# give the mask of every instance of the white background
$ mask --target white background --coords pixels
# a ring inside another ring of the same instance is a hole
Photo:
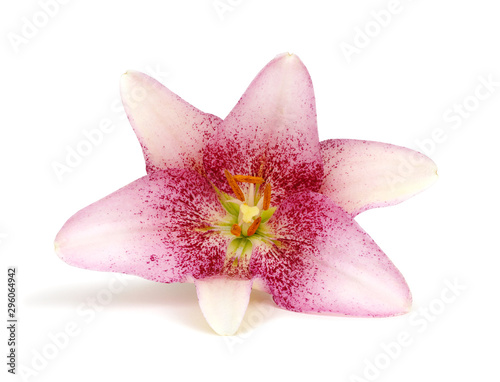
[[[2,316],[6,316],[6,266],[18,266],[18,369],[32,370],[28,381],[190,380],[252,381],[256,380],[383,381],[496,380],[499,336],[498,321],[498,184],[500,109],[499,83],[480,101],[473,101],[481,79],[500,82],[500,9],[494,0],[459,1],[401,0],[394,15],[377,29],[375,13],[388,9],[389,1],[221,1],[232,9],[219,16],[212,1],[69,1],[43,18],[40,2],[29,0],[1,5],[0,138],[1,190],[0,229]],[[141,150],[129,124],[117,106],[119,76],[128,69],[147,71],[200,110],[225,117],[261,68],[278,53],[295,52],[308,67],[315,87],[320,138],[354,138],[381,141],[418,149],[418,143],[427,140],[426,152],[438,165],[440,178],[432,188],[400,205],[366,212],[356,218],[405,275],[414,297],[414,307],[409,315],[384,319],[363,319],[301,314],[280,310],[266,294],[255,293],[239,336],[228,338],[216,336],[202,319],[193,285],[163,285],[129,276],[121,277],[125,285],[107,305],[97,302],[94,309],[87,304],[121,285],[114,275],[72,268],[58,259],[53,250],[53,239],[64,222],[76,211],[145,174]],[[54,162],[65,164],[68,147],[73,149],[85,138],[84,134],[109,118],[115,127],[87,157],[59,180],[53,169]],[[454,105],[466,102],[471,112],[452,123],[442,118]],[[14,34],[22,37],[26,22],[38,22],[38,32],[17,45],[12,43]],[[347,58],[340,46],[353,45],[363,46]],[[7,349],[7,330],[1,330],[2,360]],[[404,345],[394,345],[402,331],[408,334]],[[367,28],[371,34],[363,43],[358,31]],[[462,289],[449,292],[448,283],[459,283]],[[2,381],[8,368],[3,361],[0,371]],[[64,341],[68,324],[74,336]]]

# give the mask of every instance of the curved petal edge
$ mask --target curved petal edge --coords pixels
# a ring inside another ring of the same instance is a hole
[[[275,248],[264,246],[258,247],[251,264],[253,277],[262,279],[278,305],[288,310],[303,312],[330,313],[363,317],[384,317],[407,313],[411,306],[411,294],[404,277],[374,241],[351,216],[325,196],[317,193],[300,193],[286,200],[270,221],[280,245]]]
[[[322,155],[324,163],[324,177],[322,186],[319,192],[327,196],[347,212],[354,216],[369,209],[397,204],[422,191],[434,183],[437,179],[437,166],[430,158],[414,150],[394,145],[371,141],[343,139],[333,139],[320,142]]]
[[[128,117],[142,147],[148,173],[167,168],[185,168],[203,174],[202,156],[205,144],[209,137],[213,134],[221,119],[213,115],[202,112],[184,100],[157,81],[145,74],[135,71],[128,71],[121,76],[120,85],[122,101]]]
[[[205,233],[202,228],[208,226],[221,219],[225,214],[210,184],[195,172],[178,169],[171,169],[156,172],[139,179],[76,213],[66,222],[57,235],[55,241],[56,252],[61,259],[71,265],[82,268],[131,274],[155,281],[167,283],[185,281],[188,276],[202,278],[219,274],[223,266],[229,239],[224,235],[216,233]]]
[[[262,69],[249,86],[241,98],[210,139],[204,153],[204,164],[208,177],[219,189],[230,192],[224,174],[225,168],[234,174],[242,174],[264,177],[273,187],[272,204],[276,204],[293,192],[309,190],[319,191],[323,177],[323,168],[318,135],[315,100],[312,81],[306,67],[296,55],[286,53],[277,56]]]
[[[239,328],[247,308],[252,288],[253,280],[248,280],[236,279],[225,277],[210,277],[212,278],[199,279],[195,280],[195,284],[201,310],[208,323],[217,334],[224,335],[232,335],[236,333]]]

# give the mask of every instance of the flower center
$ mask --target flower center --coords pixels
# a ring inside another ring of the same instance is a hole
[[[243,222],[247,223],[251,223],[253,222],[253,218],[259,214],[260,213],[260,209],[259,208],[255,206],[251,207],[249,206],[245,203],[242,203],[240,207],[240,213],[242,217]]]
[[[271,187],[269,183],[262,187],[265,182],[263,178],[254,176],[244,175],[232,175],[229,171],[225,170],[225,175],[229,185],[231,187],[234,197],[223,192],[215,188],[221,203],[227,213],[226,217],[217,226],[221,231],[231,235],[232,239],[228,247],[227,256],[227,261],[231,262],[233,266],[239,265],[240,257],[248,261],[253,249],[253,245],[262,242],[270,245],[274,245],[278,244],[266,227],[266,222],[271,218],[277,207],[270,207],[271,195]]]

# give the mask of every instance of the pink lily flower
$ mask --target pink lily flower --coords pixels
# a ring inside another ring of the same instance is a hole
[[[429,158],[415,151],[384,143],[343,139],[319,141],[312,81],[304,65],[296,55],[282,54],[273,59],[256,77],[237,104],[224,120],[196,109],[153,79],[139,72],[127,72],[121,78],[121,92],[124,106],[144,153],[147,175],[78,212],[67,221],[56,237],[56,252],[67,264],[88,269],[131,274],[162,283],[194,282],[201,309],[210,326],[219,334],[230,335],[237,331],[245,313],[252,287],[269,292],[278,306],[292,311],[330,313],[352,316],[381,317],[407,313],[411,305],[411,294],[403,276],[367,233],[356,222],[353,217],[367,209],[396,204],[423,190],[437,180],[436,166]],[[398,173],[401,158],[412,158],[412,172]],[[398,182],[387,182],[387,174],[398,174]],[[139,89],[144,96],[139,100],[133,98]]]

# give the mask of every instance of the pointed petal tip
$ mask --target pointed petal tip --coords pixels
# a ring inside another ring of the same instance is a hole
[[[294,63],[299,63],[303,65],[302,61],[300,59],[296,54],[289,52],[283,52],[285,53],[278,54],[273,61],[278,62],[276,61],[281,61],[285,63],[291,64]]]
[[[214,277],[210,278],[194,280],[201,310],[210,327],[219,335],[228,336],[234,335],[238,330],[242,321],[248,305],[253,282],[252,280],[247,280],[233,279],[226,277]]]
[[[57,234],[54,240],[54,250],[57,256],[64,261],[63,250],[65,240],[64,240],[66,224],[63,225],[63,226]]]
[[[120,76],[120,90],[122,97],[123,102],[124,102],[123,97],[127,98],[130,97],[137,102],[137,97],[141,98],[141,94],[134,94],[140,91],[144,91],[147,89],[148,85],[159,86],[159,83],[153,78],[146,74],[139,71],[129,69]]]
[[[410,312],[412,307],[412,295],[405,282],[405,288],[401,291],[396,291],[392,294],[387,294],[384,299],[380,299],[380,304],[375,304],[371,309],[359,314],[348,313],[345,315],[351,316],[351,315],[363,317],[378,317],[376,318],[392,317],[404,315]]]
[[[72,261],[74,260],[71,255],[71,250],[68,250],[68,244],[70,244],[72,240],[72,235],[71,226],[67,221],[57,234],[54,240],[54,251],[58,258],[70,265],[74,266],[78,266],[76,262]]]
[[[411,293],[409,289],[407,289],[407,293],[403,296],[401,296],[401,298],[398,302],[394,304],[394,310],[392,315],[395,316],[404,315],[410,312],[412,307],[412,298]]]
[[[411,311],[413,301],[411,292],[407,283],[403,276],[397,270],[397,275],[393,275],[399,280],[397,288],[393,287],[387,290],[385,298],[381,299],[381,305],[379,309],[375,308],[374,311],[376,317],[388,317],[404,315]]]
[[[78,266],[77,263],[79,262],[74,262],[71,253],[71,248],[67,248],[70,246],[72,240],[71,233],[71,227],[70,229],[67,222],[61,229],[56,236],[54,243],[54,251],[58,258],[70,265],[74,266]]]
[[[412,300],[410,297],[410,300],[409,298],[401,311],[401,314],[405,314],[409,313],[412,309]]]
[[[437,181],[438,176],[439,178],[438,170],[437,166],[435,162],[431,160],[434,166],[434,176]]]
[[[392,304],[387,301],[388,305],[391,309],[386,314],[381,316],[398,316],[408,314],[411,310],[413,301],[411,292],[407,284],[403,279],[401,287],[402,287],[400,292],[395,292],[393,301],[392,299]]]
[[[57,256],[60,257],[61,257],[61,254],[59,242],[55,241],[54,244],[54,250]]]
[[[385,143],[372,141],[345,139],[333,139],[320,142],[324,164],[325,176],[320,193],[328,196],[337,204],[353,216],[372,208],[389,206],[397,204],[415,195],[429,187],[438,180],[438,169],[436,163],[426,155],[417,151],[403,147]]]
[[[133,70],[128,69],[130,70],[125,71],[120,77],[120,86],[122,89],[130,83],[137,80],[139,76],[146,76],[146,75],[140,72]]]
[[[120,77],[120,84],[121,86],[124,82],[129,80],[131,76],[134,72],[135,71],[130,70],[126,70]]]
[[[378,315],[382,318],[385,317],[392,317],[405,315],[409,313],[412,309],[412,300],[411,298],[407,300],[402,302],[401,304],[397,305],[394,306],[392,311]]]
[[[424,158],[423,160],[424,164],[422,165],[423,169],[422,179],[423,178],[424,178],[424,180],[427,175],[428,183],[426,187],[428,187],[432,185],[437,181],[439,177],[437,164],[431,159],[423,154],[419,154]],[[427,172],[427,174],[424,173]]]

